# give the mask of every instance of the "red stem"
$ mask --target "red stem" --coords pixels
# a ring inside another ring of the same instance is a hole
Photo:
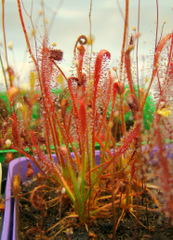
[[[122,69],[123,71],[124,57],[125,48],[127,33],[128,24],[129,10],[129,0],[126,0],[125,9],[125,13],[124,28],[123,41],[121,53],[121,58],[120,73],[120,80],[121,82]]]
[[[28,50],[31,56],[31,58],[32,58],[38,72],[38,65],[36,60],[32,52],[31,47],[29,41],[28,35],[26,29],[23,19],[23,17],[22,13],[20,0],[17,0],[18,6],[19,15],[21,23],[25,38],[27,44]]]

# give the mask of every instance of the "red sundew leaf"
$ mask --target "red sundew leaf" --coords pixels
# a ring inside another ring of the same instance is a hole
[[[112,106],[111,110],[110,121],[112,121],[114,112],[115,104],[116,97],[117,91],[117,89],[114,82],[113,87],[113,95]],[[110,71],[109,73],[109,77],[112,78]],[[113,81],[112,79],[111,81]]]
[[[173,33],[171,33],[167,35],[163,38],[162,39],[159,43],[156,49],[156,51],[154,61],[153,72],[153,76],[151,77],[154,77],[157,71],[158,65],[158,60],[161,52],[163,48],[167,41],[171,38],[172,34]]]
[[[157,127],[155,132],[158,149],[158,159],[162,172],[163,173],[159,176],[161,180],[161,186],[162,188],[165,192],[167,196],[167,204],[168,214],[170,214],[171,218],[173,215],[173,202],[172,185],[172,178],[171,171],[169,167],[168,159],[166,156],[165,148],[164,147],[162,143],[162,134],[160,128],[161,127],[158,127]],[[157,122],[158,126],[159,126],[160,121],[160,117],[161,116],[157,115]]]
[[[98,53],[95,63],[94,79],[94,90],[93,105],[93,110],[94,122],[95,120],[95,106],[96,100],[97,88],[99,80],[101,76],[101,72],[102,68],[103,57],[106,56],[107,59],[110,59],[111,55],[107,50],[102,50]]]
[[[75,81],[75,83],[78,79],[79,78],[72,77],[67,79],[68,87],[69,90],[72,98],[73,105],[75,112],[75,117],[77,120],[78,116],[78,110],[76,104],[76,102],[72,87],[72,82]]]
[[[75,81],[76,83],[77,78],[73,77],[67,79],[69,91],[70,91],[71,96],[74,110],[75,121],[76,125],[76,129],[79,140],[79,147],[81,147],[80,144],[80,135],[78,123],[79,119],[79,112],[77,107],[76,100],[72,87],[72,82]]]
[[[118,156],[117,154],[123,154],[130,146],[132,142],[132,141],[136,139],[140,130],[140,124],[136,124],[136,126],[132,127],[130,130],[123,138],[124,141],[123,142],[121,145],[120,149],[114,154]]]
[[[81,98],[80,103],[79,114],[81,125],[81,132],[83,140],[84,142],[85,140],[86,126],[86,111],[84,102]]]
[[[169,68],[168,79],[169,77],[172,81],[173,79],[173,60],[171,60]]]
[[[127,77],[128,81],[131,94],[133,94],[133,85],[131,73],[131,67],[130,52],[132,52],[128,49],[125,53],[125,64]]]
[[[164,82],[164,86],[167,90],[167,87],[170,81],[172,82],[173,80],[173,36],[172,34],[172,38],[170,50],[168,56],[168,61],[166,73],[166,77]]]
[[[37,140],[34,135],[33,130],[31,133],[31,139],[36,150],[35,152],[37,157],[33,158],[35,159],[33,160],[36,165],[41,171],[43,173],[51,179],[49,180],[54,180],[54,177],[56,182],[59,181],[61,182],[66,189],[72,201],[74,202],[74,197],[68,185],[63,177],[62,173],[58,169],[53,161],[53,159],[49,159],[40,148],[37,144],[36,142]]]
[[[173,77],[173,57],[172,59],[173,55],[173,34],[172,32],[172,37],[170,45],[171,45],[170,48],[168,55],[168,61],[166,73],[166,76],[169,76],[167,77],[168,83],[170,78],[172,81]]]
[[[116,158],[123,154],[127,151],[134,140],[137,139],[138,133],[139,135],[140,128],[140,124],[137,123],[134,127],[132,127],[128,133],[123,137],[123,141],[121,141],[120,147],[116,150],[115,148],[115,153],[114,151],[112,159],[98,166],[97,168],[99,167],[103,167],[100,173],[98,174],[97,179],[99,179],[99,178],[108,167],[113,161],[116,161]],[[96,168],[92,170],[93,172]]]
[[[152,84],[159,67],[158,64],[159,57],[163,48],[168,40],[172,37],[173,37],[173,33],[170,33],[167,35],[163,38],[162,38],[157,47],[155,53],[154,59],[153,70],[150,82],[148,88],[144,97],[143,100],[141,107],[141,110],[143,110],[146,100],[150,90]]]
[[[53,62],[51,58],[50,57],[50,51],[48,47],[47,46],[47,40],[46,37],[43,41],[42,53],[41,64],[41,75],[39,79],[40,79],[40,84],[42,95],[42,96],[44,99],[44,103],[50,106],[52,106],[53,100],[51,96],[51,84],[53,76]]]
[[[101,72],[102,68],[103,57],[106,56],[108,60],[109,58],[110,60],[111,54],[106,50],[102,50],[98,53],[95,63],[94,78],[94,90],[93,105],[93,113],[95,116],[95,110],[96,96],[98,83],[101,76]]]
[[[39,80],[40,80],[40,84],[42,97],[44,106],[44,110],[46,111],[47,116],[50,116],[50,113],[53,114],[57,111],[56,110],[54,103],[54,100],[52,96],[51,89],[51,83],[53,76],[53,62],[51,58],[50,57],[50,51],[48,47],[47,46],[47,40],[46,37],[43,41],[42,53],[41,64],[41,72]]]
[[[136,159],[132,162],[131,169],[131,182],[134,177],[136,172],[136,165],[137,159]]]
[[[100,127],[97,134],[99,135],[100,132],[102,128],[104,120],[105,120],[107,112],[108,106],[110,101],[111,93],[111,89],[113,81],[110,70],[108,73],[109,75],[109,84],[107,94],[107,98],[105,102],[106,102],[105,105],[104,113],[103,114],[102,121],[100,125]]]
[[[94,76],[94,80],[95,92],[101,75],[101,70],[103,58],[105,55],[109,60],[111,56],[110,52],[109,52],[106,50],[102,50],[98,53],[95,63],[95,67]]]
[[[17,118],[16,113],[13,113],[12,116],[13,119],[12,124],[12,134],[13,140],[15,144],[15,145],[20,146],[19,129],[18,131],[18,122]]]
[[[157,78],[159,86],[160,94],[162,97],[162,93],[167,89],[169,83],[172,79],[173,75],[173,63],[172,58],[173,42],[173,34],[172,37],[170,45],[170,49],[169,50],[167,63],[166,70],[163,69],[162,69],[163,67],[161,61],[162,63],[163,61],[163,56],[162,52],[160,52],[161,56],[160,58],[160,54],[157,60],[158,62],[155,68],[158,68],[156,69],[157,71]],[[164,77],[164,81],[161,81],[163,75],[166,77]],[[159,73],[159,69],[161,73],[160,75]],[[167,40],[169,40],[169,35],[168,38]],[[172,72],[171,74],[171,70],[172,68]],[[164,75],[163,73],[163,70],[164,70]],[[162,42],[162,44],[161,47],[163,44]],[[160,64],[161,63],[161,66]]]
[[[77,48],[79,52],[78,57],[78,71],[79,85],[81,83],[82,77],[82,71],[83,63],[83,59],[85,52],[85,48],[81,45],[80,44]]]
[[[55,172],[56,167],[54,163],[52,162],[54,161],[50,161],[39,146],[38,146],[36,137],[34,135],[33,131],[31,131],[31,140],[33,145],[35,149],[35,152],[36,158],[34,158],[34,162],[43,173],[47,176],[52,177]]]

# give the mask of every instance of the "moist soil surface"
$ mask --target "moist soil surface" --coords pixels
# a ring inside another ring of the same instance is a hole
[[[137,215],[137,210],[133,210],[133,215],[129,212],[125,212],[124,215],[119,224],[116,233],[116,238],[114,235],[114,224],[113,217],[111,218],[104,217],[93,221],[84,226],[80,226],[77,218],[69,218],[64,221],[60,220],[68,216],[66,213],[72,212],[68,199],[63,196],[59,202],[58,194],[59,195],[58,191],[53,191],[44,187],[36,192],[38,198],[34,198],[37,209],[32,206],[30,199],[30,195],[33,188],[37,186],[37,181],[32,181],[22,186],[22,196],[19,201],[18,228],[18,240],[46,240],[50,239],[54,240],[65,239],[70,240],[74,239],[83,240],[91,239],[106,240],[110,239],[121,240],[137,239],[147,240],[173,240],[173,228],[166,217],[159,212],[146,210],[152,207],[153,209],[155,204],[151,203],[151,199],[149,196],[145,196],[143,200],[139,205],[143,205],[144,209],[139,208],[138,214],[139,218],[135,218]],[[116,212],[119,217],[123,210],[119,209],[120,213]],[[57,226],[51,229],[49,228],[58,224]],[[55,198],[58,200],[50,201]],[[44,198],[46,205],[42,200]],[[61,221],[61,225],[57,223]],[[42,201],[42,204],[38,203]]]

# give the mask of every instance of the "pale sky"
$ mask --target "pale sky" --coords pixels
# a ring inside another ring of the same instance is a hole
[[[52,17],[56,11],[56,15],[49,36],[49,43],[57,42],[57,48],[63,50],[64,54],[64,59],[62,63],[62,68],[67,69],[72,62],[74,45],[79,35],[89,35],[89,16],[90,0],[44,0],[45,6],[45,13],[48,20],[48,28]],[[118,6],[118,1],[123,13],[125,0],[93,0],[92,9],[92,34],[94,35],[95,39],[93,46],[94,51],[105,49],[111,52],[111,64],[114,65],[118,62],[115,61],[120,58],[123,33],[123,19]],[[9,59],[10,63],[15,69],[22,81],[27,81],[26,73],[28,68],[28,59],[26,59],[27,54],[24,36],[22,32],[18,16],[16,0],[5,0],[6,24],[6,33],[7,43],[11,41],[13,42],[13,51],[9,51]],[[143,55],[149,54],[154,48],[156,17],[156,0],[140,0],[141,4],[141,11],[140,30],[141,36],[139,40],[139,62]],[[173,30],[173,0],[158,0],[159,4],[159,27],[158,36],[160,36],[163,22],[166,21],[163,33],[165,35]],[[129,27],[129,34],[132,33],[132,27],[133,25],[137,26],[138,4],[139,0],[130,0]],[[35,22],[41,9],[41,0],[33,0],[33,21]],[[39,45],[43,39],[41,35],[43,27],[40,20],[37,25],[38,41]],[[30,13],[31,0],[23,0],[27,12]],[[2,30],[2,22],[0,19],[0,42],[3,43]],[[2,57],[4,56],[3,45],[0,49]],[[2,74],[0,74],[0,86],[2,86]],[[27,27],[28,33],[31,33],[31,28]],[[22,13],[26,16],[24,12]]]

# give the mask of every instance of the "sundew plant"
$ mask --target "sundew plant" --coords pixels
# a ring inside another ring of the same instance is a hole
[[[11,113],[6,122],[10,130],[11,148],[16,150],[21,154],[31,159],[44,175],[53,182],[60,193],[59,198],[68,198],[72,207],[67,216],[63,221],[67,223],[69,218],[78,218],[78,223],[82,225],[99,218],[114,217],[115,234],[119,223],[125,212],[130,212],[137,220],[140,203],[143,193],[150,194],[155,204],[154,211],[163,211],[171,219],[173,215],[173,193],[172,189],[173,183],[171,151],[171,144],[173,131],[171,121],[172,99],[173,61],[172,55],[173,37],[172,33],[158,37],[156,32],[155,48],[153,52],[153,61],[150,75],[145,76],[147,82],[145,86],[140,82],[138,61],[131,58],[132,53],[137,46],[141,34],[134,28],[131,34],[128,27],[129,17],[129,0],[125,0],[124,31],[119,65],[110,69],[111,53],[103,48],[97,53],[92,53],[92,37],[80,36],[74,44],[74,55],[71,78],[66,76],[59,64],[63,57],[63,51],[50,46],[48,33],[46,27],[41,43],[34,34],[34,48],[30,43],[28,32],[23,15],[25,10],[20,0],[17,0],[19,17],[32,63],[32,71],[31,78],[39,94],[24,99],[20,108],[16,108],[16,103],[19,99],[20,89],[10,82],[7,92]],[[27,114],[26,107],[32,108],[34,100],[41,106],[41,131],[35,131],[31,126],[31,119]],[[161,201],[157,199],[157,195],[153,193],[148,184],[152,173],[157,176],[157,183],[162,192],[162,197]],[[65,82],[62,97],[58,102],[52,87],[57,86],[56,77]],[[30,199],[33,205],[39,209],[45,208],[45,200],[37,195],[34,190]],[[144,120],[146,103],[151,112],[151,117],[148,121],[148,128],[144,129]],[[126,116],[127,111],[131,113],[131,126],[127,125]],[[154,97],[154,104],[146,101],[150,98],[151,90]],[[96,144],[99,144],[99,159],[95,148]],[[52,153],[52,145],[57,161],[55,163]],[[7,141],[6,134],[4,134],[3,145]],[[30,149],[31,155],[26,149]],[[3,8],[5,3],[2,1]]]

